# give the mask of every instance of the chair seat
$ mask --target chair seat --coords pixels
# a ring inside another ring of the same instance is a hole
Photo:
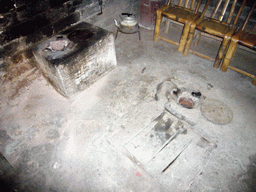
[[[221,23],[218,21],[211,19],[205,19],[197,25],[196,28],[204,32],[210,33],[214,35],[216,35],[222,37],[229,32],[231,28],[227,24],[223,23]]]
[[[256,50],[256,34],[248,33],[250,32],[245,32],[240,38],[239,43],[240,43],[248,47],[252,48]]]
[[[162,14],[168,17],[173,20],[179,21],[180,22],[185,23],[186,20],[192,19],[194,18],[195,19],[199,17],[200,15],[199,13],[195,14],[191,10],[182,8],[183,7],[171,7],[167,9],[162,12]]]

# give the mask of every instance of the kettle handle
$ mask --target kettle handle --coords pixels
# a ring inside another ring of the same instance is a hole
[[[129,17],[134,14],[130,13],[122,13],[122,15],[127,15]]]

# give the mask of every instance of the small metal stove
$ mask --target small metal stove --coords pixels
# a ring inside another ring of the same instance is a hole
[[[113,34],[101,28],[92,25],[88,23],[82,22],[66,30],[61,33],[50,38],[36,46],[33,51],[39,67],[45,76],[59,93],[66,97],[70,97],[74,94],[87,88],[108,71],[112,69],[116,66],[116,55],[114,43],[114,38]]]

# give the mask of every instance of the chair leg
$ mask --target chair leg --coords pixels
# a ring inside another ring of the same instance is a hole
[[[156,22],[155,26],[154,41],[157,42],[158,40],[159,34],[161,22],[162,17],[161,13],[163,12],[159,10],[157,10],[156,15]]]
[[[197,47],[201,37],[201,32],[198,32],[197,36],[196,34],[196,39],[194,43],[194,47],[195,45]]]
[[[196,28],[195,30],[196,26],[196,23],[192,23],[190,26],[190,30],[188,35],[187,40],[183,54],[185,55],[183,56],[187,56],[189,52],[190,48],[194,35]]]
[[[168,32],[170,25],[170,20],[168,18],[166,21],[164,33],[168,33]]]
[[[229,36],[225,36],[222,42],[216,58],[213,66],[215,68],[219,68],[219,67],[224,56],[224,54],[225,52],[230,39],[230,38]]]
[[[221,69],[224,72],[226,72],[229,65],[233,56],[238,45],[238,41],[237,41],[232,38],[231,42],[228,49],[222,64]]]
[[[255,76],[252,82],[253,85],[256,85],[256,76]]]
[[[188,36],[190,29],[191,23],[193,22],[189,21],[187,22],[185,22],[184,27],[180,40],[178,50],[179,52],[183,52],[187,41]]]

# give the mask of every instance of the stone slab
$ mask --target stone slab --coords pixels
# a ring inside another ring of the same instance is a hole
[[[170,100],[169,102],[165,104],[165,109],[172,114],[178,118],[185,121],[191,125],[193,126],[197,124],[201,116],[201,112],[199,107],[190,109],[182,107],[181,105],[177,104],[174,100]]]

